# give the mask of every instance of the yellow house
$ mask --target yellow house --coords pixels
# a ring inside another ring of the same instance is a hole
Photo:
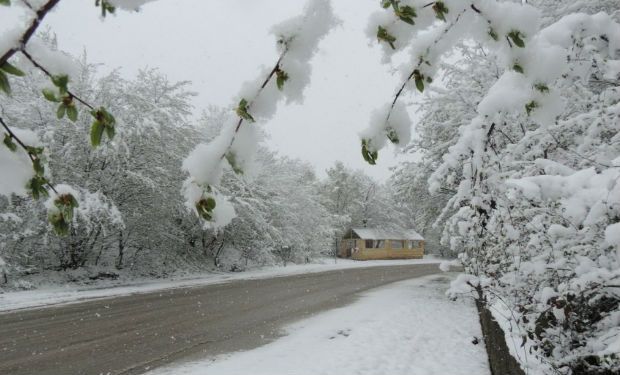
[[[352,228],[345,233],[340,243],[339,250],[339,256],[343,258],[351,258],[357,260],[384,259],[403,259],[422,258],[424,254],[424,238],[414,230],[396,231],[385,231],[374,228]]]

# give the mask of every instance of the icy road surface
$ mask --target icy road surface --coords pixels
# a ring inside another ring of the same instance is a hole
[[[437,264],[409,265],[359,268],[263,279],[232,281],[228,283],[166,290],[157,292],[123,296],[32,310],[21,310],[0,314],[0,374],[92,375],[103,374],[138,374],[175,361],[197,359],[240,350],[247,350],[266,344],[281,335],[283,326],[323,311],[342,306],[353,301],[358,293],[393,282],[432,274],[440,272]]]

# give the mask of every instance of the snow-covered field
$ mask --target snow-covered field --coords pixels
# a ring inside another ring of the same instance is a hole
[[[223,283],[228,281],[266,278],[327,271],[340,269],[395,265],[441,263],[440,259],[427,258],[412,260],[392,260],[356,261],[345,259],[338,259],[336,263],[331,259],[323,259],[318,263],[313,263],[298,265],[289,265],[285,267],[275,266],[237,273],[211,273],[199,274],[187,277],[162,281],[143,280],[119,285],[112,285],[108,282],[86,286],[68,285],[61,287],[52,287],[26,291],[12,292],[0,294],[0,311],[4,311],[60,304],[74,303],[89,299],[103,298],[149,292],[168,289]]]
[[[291,325],[286,330],[288,335],[266,345],[249,351],[230,354],[191,363],[171,366],[152,371],[147,375],[237,375],[242,374],[263,375],[301,375],[338,374],[375,375],[379,374],[400,375],[489,375],[487,355],[482,340],[476,345],[472,343],[474,336],[480,338],[481,334],[478,317],[473,302],[469,300],[450,301],[444,294],[453,275],[442,274],[391,284],[363,294],[361,299],[348,306],[322,313]]]

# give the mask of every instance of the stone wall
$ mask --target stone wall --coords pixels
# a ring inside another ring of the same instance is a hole
[[[516,360],[511,354],[505,340],[505,336],[503,331],[488,309],[483,304],[476,300],[483,335],[486,348],[488,355],[491,372],[492,375],[526,375]]]

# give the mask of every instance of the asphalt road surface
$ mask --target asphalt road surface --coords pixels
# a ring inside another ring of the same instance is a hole
[[[436,264],[368,267],[256,280],[243,280],[213,285],[177,289],[97,300],[62,306],[25,310],[0,314],[0,375],[60,375],[139,374],[170,362],[196,359],[238,350],[247,350],[264,344],[280,336],[282,326],[316,313],[353,302],[359,292],[397,281],[440,272]]]

